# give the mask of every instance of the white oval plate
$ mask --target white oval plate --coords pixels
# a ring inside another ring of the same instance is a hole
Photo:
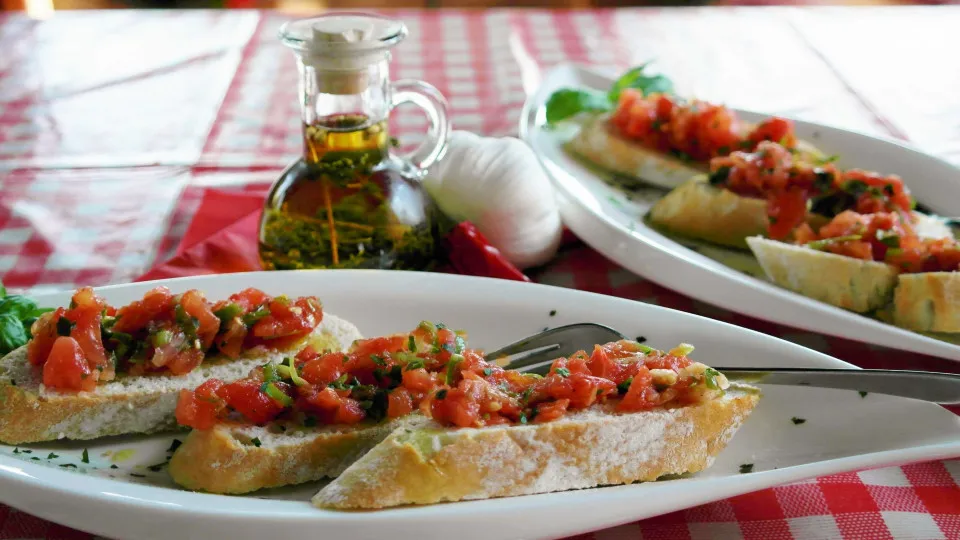
[[[715,305],[754,317],[803,329],[894,348],[960,361],[960,336],[940,339],[915,333],[802,296],[769,283],[750,252],[733,255],[730,250],[670,237],[650,227],[641,219],[655,201],[667,192],[656,188],[636,191],[626,198],[624,189],[608,183],[612,176],[571,157],[562,146],[576,132],[576,124],[551,129],[545,128],[545,111],[543,105],[554,91],[562,87],[608,89],[615,77],[568,63],[557,67],[545,76],[539,89],[527,99],[520,120],[520,136],[531,146],[554,183],[563,222],[586,243],[620,265],[663,286]],[[838,154],[840,167],[860,167],[902,176],[917,199],[939,215],[960,217],[960,171],[948,163],[894,142],[831,127],[795,120],[797,136],[816,144],[825,154]],[[768,115],[734,109],[744,120],[757,122]]]
[[[307,502],[320,484],[241,497],[194,493],[175,489],[162,467],[174,436],[124,437],[85,443],[55,443],[16,448],[0,446],[0,500],[37,516],[112,538],[264,540],[271,538],[363,539],[447,537],[454,529],[458,540],[531,539],[554,538],[612,526],[780,484],[838,472],[960,455],[960,419],[935,404],[881,395],[803,387],[769,387],[756,410],[710,469],[687,479],[530,496],[356,513],[320,511]],[[536,284],[438,274],[368,271],[300,271],[209,276],[165,281],[176,293],[196,287],[215,300],[252,285],[274,294],[317,295],[328,311],[354,321],[366,336],[410,330],[424,318],[468,330],[470,345],[491,349],[551,326],[587,321],[610,325],[629,335],[644,335],[650,345],[665,349],[685,340],[698,346],[693,357],[712,365],[852,367],[841,361],[773,337],[693,315],[628,300]],[[105,287],[99,290],[114,305],[140,297],[153,283]],[[68,293],[37,296],[42,305],[61,305],[69,300]],[[754,473],[739,474],[740,464],[754,463]],[[807,420],[797,426],[793,416]],[[86,448],[89,464],[81,461]]]

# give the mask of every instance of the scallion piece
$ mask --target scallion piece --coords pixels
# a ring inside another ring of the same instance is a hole
[[[171,331],[167,330],[160,330],[153,335],[153,345],[156,347],[160,347],[168,344],[172,341],[173,335]]]
[[[266,384],[265,389],[265,393],[272,399],[284,407],[288,407],[293,405],[294,401],[273,382]]]
[[[446,370],[446,384],[452,386],[456,378],[458,366],[464,361],[464,357],[458,354],[453,354],[451,358],[447,365]]]
[[[281,367],[286,367],[289,372],[289,377],[293,382],[296,386],[302,386],[308,384],[306,380],[299,376],[295,364],[294,359],[288,356],[285,360],[286,365]]]
[[[831,245],[848,241],[858,241],[862,239],[862,235],[849,235],[845,236],[842,236],[813,241],[806,244],[806,247],[815,250],[822,250]]]
[[[223,325],[231,321],[242,313],[242,307],[235,303],[230,303],[215,311],[214,310],[214,315],[218,317]]]

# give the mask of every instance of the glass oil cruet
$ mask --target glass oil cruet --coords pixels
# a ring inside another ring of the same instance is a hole
[[[402,22],[379,16],[357,13],[340,13],[289,22],[280,29],[280,40],[296,54],[300,78],[299,88],[305,154],[283,171],[268,194],[259,231],[260,259],[265,269],[335,268],[427,269],[433,261],[438,239],[439,212],[420,182],[425,170],[444,154],[450,129],[444,97],[433,86],[421,81],[389,81],[390,50],[404,39],[408,31]],[[410,155],[396,155],[388,131],[388,116],[393,107],[408,101],[424,109],[431,125],[424,141]]]

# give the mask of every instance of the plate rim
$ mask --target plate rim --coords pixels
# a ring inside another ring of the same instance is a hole
[[[960,362],[960,345],[954,344],[926,336],[826,304],[750,276],[733,276],[709,267],[714,264],[721,265],[733,272],[729,267],[692,250],[664,235],[662,241],[670,244],[670,249],[660,246],[661,239],[649,239],[623,225],[593,205],[581,204],[564,180],[557,179],[551,171],[546,158],[535,143],[534,134],[544,130],[539,122],[548,82],[559,77],[564,71],[607,79],[613,77],[607,72],[581,63],[564,62],[556,65],[542,76],[538,88],[528,95],[521,112],[519,131],[520,137],[531,149],[554,186],[564,223],[585,243],[633,273],[678,293],[739,314],[809,332],[821,333],[867,344],[877,344],[879,335],[883,346],[891,349],[929,355],[951,361]],[[830,315],[874,334],[872,339],[843,333],[827,325],[810,325],[796,317],[775,316],[773,310],[761,313],[756,310],[745,310],[735,305],[693,295],[682,288],[667,284],[658,276],[649,275],[633,268],[634,264],[618,250],[598,247],[605,242],[595,239],[601,234],[584,234],[579,225],[583,218],[593,222],[593,228],[602,227],[611,235],[638,242],[661,255],[675,259],[677,264],[691,264],[699,273],[726,283],[762,290],[761,296],[770,296],[771,300],[784,301],[790,305]],[[927,159],[931,159],[955,171],[960,179],[960,169],[947,161],[895,140],[870,135],[822,123],[803,120],[794,121],[842,133],[850,136],[871,139],[893,145]],[[573,205],[584,217],[572,218],[568,209]],[[748,115],[764,115],[754,111],[732,108],[737,113]],[[906,345],[883,334],[891,334],[910,343]],[[575,174],[568,173],[569,177],[579,185],[584,185]],[[562,164],[554,163],[559,169]]]

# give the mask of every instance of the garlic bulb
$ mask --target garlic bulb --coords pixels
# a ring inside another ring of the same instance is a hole
[[[483,137],[464,131],[453,131],[444,157],[428,171],[424,182],[427,190],[445,214],[459,221],[470,221],[512,263],[522,269],[540,265],[550,260],[556,253],[560,242],[562,227],[553,187],[532,151],[524,142],[512,137],[497,138]]]

